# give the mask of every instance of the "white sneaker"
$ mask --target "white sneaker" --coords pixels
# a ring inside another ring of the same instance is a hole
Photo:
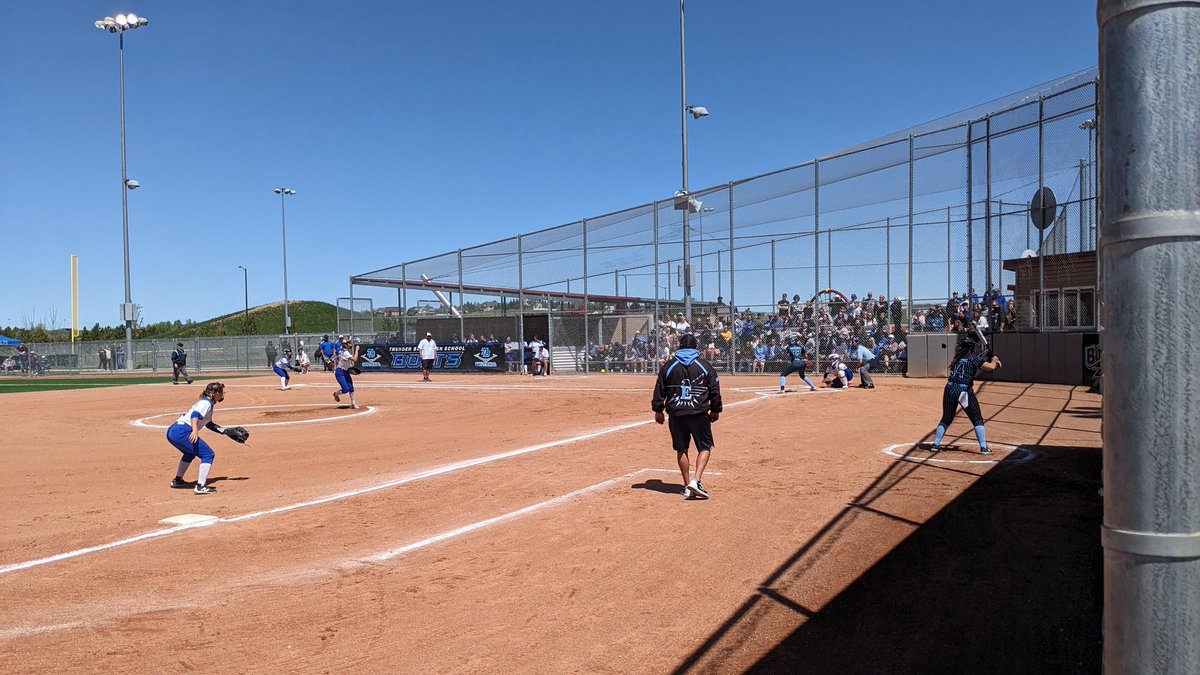
[[[684,487],[681,492],[684,499],[690,499],[692,496],[692,492],[689,487]]]
[[[698,498],[703,499],[709,498],[709,494],[698,480],[694,479],[689,484],[687,488]]]

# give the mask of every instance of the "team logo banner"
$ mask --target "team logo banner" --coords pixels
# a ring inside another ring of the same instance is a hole
[[[466,345],[461,343],[439,345],[433,367],[435,371],[489,372],[505,372],[503,343],[495,342]],[[357,365],[364,373],[370,371],[400,372],[421,370],[421,361],[416,344],[369,344],[362,347]]]

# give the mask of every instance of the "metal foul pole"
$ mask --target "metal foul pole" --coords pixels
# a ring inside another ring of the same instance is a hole
[[[1200,673],[1200,464],[1200,341],[1191,338],[1200,330],[1194,295],[1200,284],[1200,58],[1200,0],[1099,0],[1099,79],[1100,250],[1103,267],[1103,389],[1104,575],[1103,666],[1106,673]]]

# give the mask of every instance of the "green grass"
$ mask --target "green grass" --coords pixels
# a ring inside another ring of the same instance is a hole
[[[130,377],[98,377],[62,378],[28,377],[12,376],[0,378],[0,394],[48,391],[62,391],[66,390],[167,383],[171,381],[171,376]],[[244,378],[252,375],[236,375],[234,376],[221,376],[221,380]],[[200,378],[194,378],[198,383]]]

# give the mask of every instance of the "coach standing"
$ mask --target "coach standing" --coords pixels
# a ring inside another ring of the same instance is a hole
[[[173,350],[170,357],[173,365],[173,384],[178,385],[181,374],[189,385],[192,381],[186,367],[187,355],[182,342],[178,342],[175,350]]]
[[[437,346],[431,333],[427,332],[425,338],[420,341],[417,346],[419,355],[421,362],[424,382],[431,382],[430,374],[435,362],[437,355]]]
[[[679,337],[679,348],[671,359],[665,362],[659,372],[652,401],[656,423],[664,424],[664,409],[670,417],[669,425],[673,448],[677,454],[677,461],[685,486],[681,492],[685,499],[693,497],[707,499],[710,495],[702,483],[702,476],[714,445],[711,424],[717,421],[723,408],[718,376],[712,366],[699,355],[697,337],[689,333]],[[697,448],[695,477],[690,479],[688,448],[693,437]]]

